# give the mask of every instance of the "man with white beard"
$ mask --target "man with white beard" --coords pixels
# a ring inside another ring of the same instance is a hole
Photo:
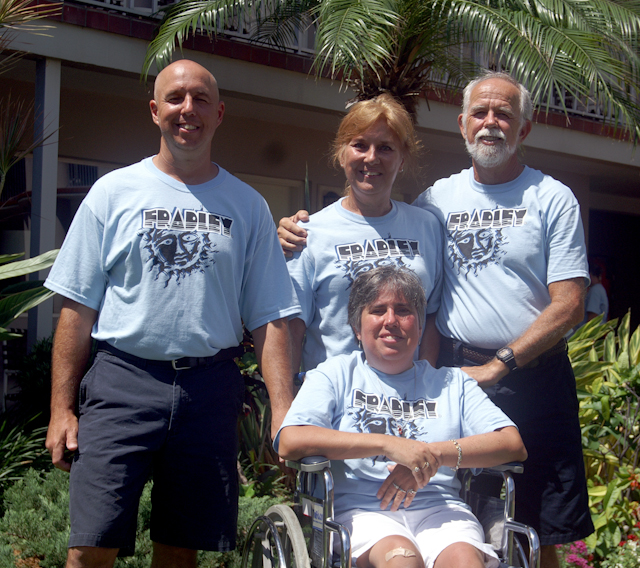
[[[458,123],[472,161],[472,168],[437,182],[418,197],[414,205],[431,210],[441,220],[448,242],[442,303],[436,319],[442,339],[438,366],[459,366],[477,381],[518,426],[529,455],[523,475],[516,476],[516,519],[534,527],[540,536],[542,547],[541,568],[555,568],[559,565],[554,545],[582,539],[594,530],[589,514],[574,375],[568,358],[564,335],[582,319],[584,291],[588,276],[585,243],[578,202],[569,188],[549,176],[520,164],[516,150],[530,133],[533,108],[529,91],[507,74],[488,72],[470,83],[464,90],[463,108]],[[304,220],[304,211],[281,221],[279,232],[284,250],[299,250],[304,243],[305,231],[290,221]]]
[[[588,271],[579,205],[569,188],[552,178],[519,163],[517,149],[531,131],[532,103],[528,90],[504,73],[488,73],[471,82],[464,91],[463,110],[458,122],[474,167],[437,182],[420,196],[414,204],[432,210],[442,222],[448,239],[443,296],[436,324],[442,336],[439,366],[459,366],[474,378],[518,426],[529,455],[523,476],[516,476],[516,518],[536,528],[542,543],[541,568],[554,568],[559,565],[554,545],[582,539],[593,531],[588,505],[574,376],[567,356],[564,335],[582,318],[584,289]]]

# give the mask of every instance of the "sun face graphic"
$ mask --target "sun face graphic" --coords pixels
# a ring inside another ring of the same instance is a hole
[[[456,230],[450,234],[448,248],[450,257],[459,274],[464,274],[466,278],[471,271],[474,275],[491,263],[497,263],[499,259],[504,253],[502,246],[506,241],[500,229],[483,228],[485,229],[473,229]]]
[[[346,289],[348,290],[352,285],[357,277],[362,273],[370,271],[380,266],[393,265],[403,269],[406,265],[401,258],[394,258],[386,257],[386,258],[371,260],[359,260],[335,261],[335,264],[341,268],[345,273],[343,277],[347,279],[348,283]]]
[[[192,273],[203,272],[205,268],[212,266],[215,262],[214,255],[217,252],[207,233],[203,232],[157,229],[151,229],[142,233],[144,248],[148,254],[147,262],[150,266],[148,270],[156,272],[156,279],[163,277],[165,281],[165,288],[173,277],[177,284]]]

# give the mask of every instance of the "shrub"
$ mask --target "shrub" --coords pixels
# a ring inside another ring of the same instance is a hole
[[[640,327],[631,336],[629,326],[630,317],[627,313],[616,330],[617,319],[601,324],[601,317],[596,318],[580,329],[569,341],[569,352],[574,370],[578,392],[583,447],[588,484],[589,500],[595,532],[584,540],[595,555],[596,565],[618,552],[620,541],[639,535],[637,524],[639,519],[640,481],[639,457],[640,449],[640,429],[638,421],[640,414]]]
[[[25,475],[24,479],[14,484],[5,493],[6,513],[0,520],[0,568],[16,568],[16,558],[27,559],[37,559],[41,568],[57,568],[65,565],[69,532],[68,503],[68,475],[58,469],[47,472],[39,472],[32,469]],[[284,501],[281,497],[240,497],[238,529],[238,550],[226,553],[204,552],[199,553],[198,565],[203,568],[236,568],[240,566],[242,546],[253,520],[273,504]],[[115,567],[147,568],[150,563],[152,544],[149,537],[149,530],[151,511],[151,482],[145,487],[140,503],[135,556],[117,559]]]
[[[0,417],[0,514],[2,514],[3,506],[1,499],[3,493],[11,483],[19,480],[35,465],[45,468],[48,461],[45,457],[45,451],[44,442],[47,428],[38,428],[31,431],[29,422],[11,426],[6,417]]]

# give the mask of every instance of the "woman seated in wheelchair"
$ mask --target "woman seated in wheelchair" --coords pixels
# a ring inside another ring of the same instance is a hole
[[[335,520],[350,529],[353,556],[358,568],[474,568],[499,566],[497,556],[485,541],[482,527],[459,496],[460,484],[455,474],[459,467],[480,468],[526,459],[527,453],[514,423],[486,397],[475,381],[458,369],[444,368],[436,370],[425,361],[413,361],[422,333],[426,303],[420,280],[410,271],[385,265],[360,275],[353,284],[349,300],[348,319],[363,350],[331,358],[306,375],[306,380],[291,407],[276,438],[275,446],[284,459],[296,460],[317,454],[331,459],[335,485],[334,498]]]

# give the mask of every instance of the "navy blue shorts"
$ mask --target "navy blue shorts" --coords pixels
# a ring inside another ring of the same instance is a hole
[[[208,366],[178,371],[150,362],[138,366],[105,352],[98,352],[95,362],[80,384],[79,449],[75,456],[70,475],[70,505],[71,527],[69,546],[94,546],[120,549],[120,555],[133,554],[139,498],[148,478],[153,475],[151,540],[165,545],[201,550],[229,551],[235,547],[238,497],[237,452],[237,419],[242,405],[244,384],[234,360],[212,363]]]
[[[519,369],[507,375],[496,385],[485,390],[493,402],[505,412],[516,424],[528,452],[523,474],[514,474],[516,493],[515,519],[532,527],[537,531],[542,545],[562,544],[582,539],[592,533],[594,529],[590,515],[579,422],[575,380],[568,356],[562,353],[548,359],[537,367]],[[482,485],[490,484],[494,480],[483,478]],[[474,366],[468,360],[465,365]]]

